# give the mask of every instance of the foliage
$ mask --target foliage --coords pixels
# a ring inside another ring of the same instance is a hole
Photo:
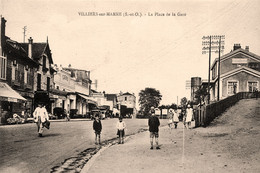
[[[183,97],[181,100],[180,105],[181,103],[181,106],[185,108],[187,106],[188,102],[188,101],[186,97]]]
[[[139,96],[139,100],[140,110],[145,113],[143,114],[148,114],[150,110],[151,107],[154,106],[152,107],[157,107],[159,106],[162,95],[161,96],[160,91],[153,88],[145,88],[145,89],[140,91]]]
[[[162,105],[157,108],[162,109],[171,109],[169,108],[173,109],[177,109],[177,105],[173,103],[170,105]]]
[[[197,104],[203,102],[205,102],[205,99],[208,94],[207,89],[207,88],[208,87],[204,86],[202,87],[195,92],[195,97],[197,101]]]

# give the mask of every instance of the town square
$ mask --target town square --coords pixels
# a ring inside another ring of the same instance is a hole
[[[86,172],[96,173],[101,172],[121,173],[184,172],[259,172],[260,140],[260,33],[259,13],[260,0],[232,0],[220,1],[216,0],[154,1],[94,1],[70,0],[64,1],[0,0],[0,171],[5,173]]]

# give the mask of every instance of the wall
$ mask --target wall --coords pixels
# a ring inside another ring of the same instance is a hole
[[[239,73],[229,77],[222,80],[222,97],[226,97],[228,96],[227,93],[227,85],[228,81],[238,81],[238,92],[248,92],[248,87],[247,89],[248,85],[248,81],[256,81],[260,82],[260,78],[256,77],[245,72],[241,72]]]

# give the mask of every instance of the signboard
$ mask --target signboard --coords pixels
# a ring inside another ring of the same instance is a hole
[[[162,115],[167,115],[168,112],[167,109],[162,109]]]
[[[246,58],[233,58],[232,60],[232,64],[247,64],[248,63]]]
[[[161,112],[159,108],[155,108],[155,115],[160,115]]]

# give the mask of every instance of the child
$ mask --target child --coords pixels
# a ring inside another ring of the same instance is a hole
[[[174,112],[173,120],[175,128],[176,130],[177,126],[177,125],[179,121],[179,112],[178,114],[177,109],[175,109]]]
[[[172,128],[173,118],[173,110],[171,109],[169,109],[168,118],[168,125],[171,131]]]
[[[95,119],[93,123],[93,129],[95,132],[95,144],[99,144],[101,144],[100,139],[100,134],[102,129],[102,125],[98,115],[97,116],[96,114]],[[97,142],[97,137],[98,139],[98,143]]]
[[[193,114],[193,111],[190,105],[188,105],[188,107],[186,111],[186,116],[185,123],[189,126],[187,128],[190,129],[191,127],[191,122]],[[184,126],[186,127],[186,125]]]
[[[148,123],[150,134],[150,140],[151,146],[150,148],[152,151],[153,147],[153,139],[155,138],[156,145],[156,149],[158,150],[160,149],[159,144],[159,129],[160,123],[159,119],[155,114],[155,112],[154,107],[151,107],[151,112],[150,110],[151,116],[149,118]]]
[[[124,130],[126,126],[125,122],[122,120],[122,117],[119,117],[119,121],[118,121],[116,126],[117,130],[117,134],[119,137],[119,144],[123,143],[122,144],[125,142],[124,141],[125,131]]]

